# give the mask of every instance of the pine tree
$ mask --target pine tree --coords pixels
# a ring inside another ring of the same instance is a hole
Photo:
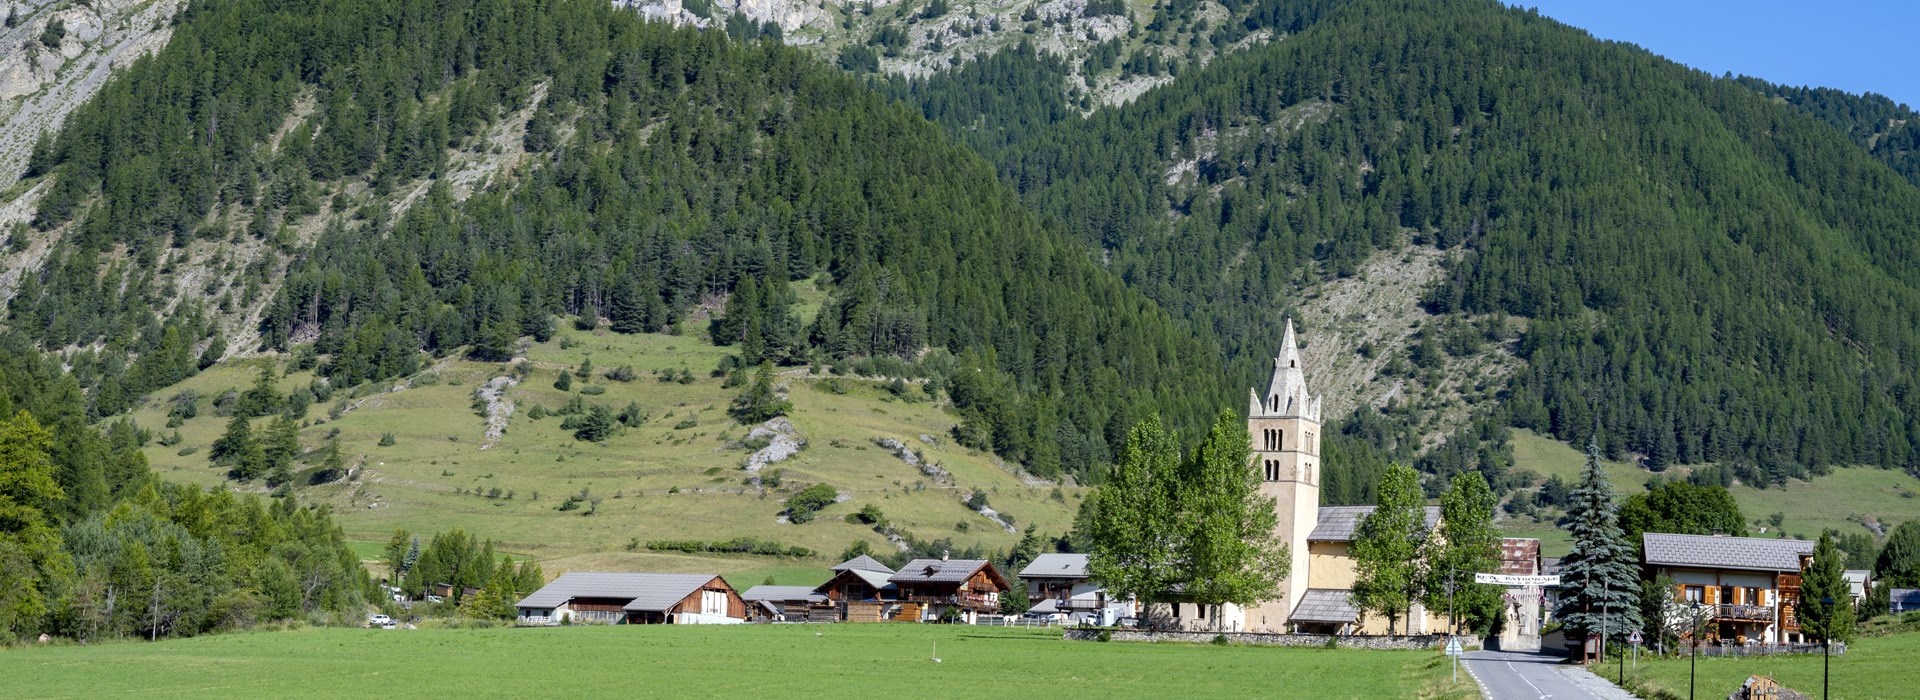
[[[1802,630],[1813,637],[1824,641],[1835,640],[1844,642],[1853,638],[1854,618],[1850,585],[1844,578],[1846,553],[1841,551],[1830,534],[1823,534],[1816,545],[1812,559],[1804,573],[1803,593],[1800,614]]]
[[[421,547],[419,538],[416,534],[410,538],[410,542],[405,554],[401,559],[396,575],[396,580],[405,577],[416,565],[421,555]]]
[[[732,401],[729,411],[736,421],[744,425],[756,424],[787,413],[792,410],[792,404],[777,394],[773,386],[772,377],[772,364],[764,361],[756,372],[752,381],[746,389]]]
[[[629,334],[645,332],[648,328],[647,317],[648,305],[639,283],[630,275],[622,283],[614,297],[609,310],[610,329],[616,332]]]
[[[558,376],[553,384],[554,388],[563,391],[570,391],[572,386],[573,377],[571,373],[563,369]]]
[[[245,414],[236,413],[230,420],[222,435],[211,444],[208,457],[216,464],[230,466],[245,453],[254,443],[249,419]]]
[[[253,385],[245,392],[240,397],[235,410],[236,414],[248,417],[256,417],[268,415],[276,411],[281,399],[275,387],[275,366],[271,360],[261,363],[261,368]]]
[[[1377,508],[1361,521],[1356,531],[1352,551],[1357,575],[1351,597],[1358,608],[1387,617],[1389,631],[1422,592],[1422,573],[1419,567],[1419,552],[1426,535],[1422,494],[1418,474],[1410,467],[1394,463],[1383,475],[1377,490]]]
[[[752,275],[742,277],[727,301],[723,317],[715,320],[710,330],[715,345],[728,345],[741,342],[745,336],[746,329],[754,323],[762,309],[758,284]]]
[[[300,425],[284,416],[276,416],[267,428],[267,439],[261,443],[261,451],[267,455],[267,484],[272,485],[280,485],[292,477],[295,457],[300,455]]]
[[[1554,614],[1568,626],[1570,638],[1580,639],[1591,633],[1619,637],[1642,626],[1638,601],[1640,586],[1635,569],[1636,549],[1627,543],[1618,524],[1618,506],[1615,493],[1602,470],[1597,438],[1589,441],[1587,462],[1580,481],[1570,493],[1566,518],[1573,540],[1571,552],[1562,560],[1560,603]]]

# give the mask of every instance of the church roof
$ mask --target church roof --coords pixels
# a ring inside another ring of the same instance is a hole
[[[1339,542],[1352,541],[1361,521],[1375,510],[1376,506],[1323,506],[1318,509],[1318,518],[1316,526],[1306,539],[1310,541],[1324,541]],[[1428,505],[1425,509],[1424,527],[1430,530],[1440,521],[1440,507]]]
[[[1291,617],[1291,621],[1304,622],[1352,623],[1359,619],[1358,611],[1349,598],[1352,591],[1340,589],[1307,589]]]

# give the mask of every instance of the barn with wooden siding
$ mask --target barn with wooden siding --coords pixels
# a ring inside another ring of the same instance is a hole
[[[563,622],[609,624],[729,624],[745,622],[748,607],[739,594],[718,575],[698,574],[572,572],[563,575],[516,604],[520,624],[551,625]]]
[[[899,589],[899,600],[904,604],[919,607],[917,618],[926,620],[953,619],[972,624],[980,612],[993,612],[999,610],[999,595],[1012,589],[1008,582],[988,560],[917,559],[907,563],[888,580]]]

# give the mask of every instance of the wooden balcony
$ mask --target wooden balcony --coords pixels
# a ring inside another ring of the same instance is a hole
[[[1774,610],[1770,607],[1751,605],[1718,605],[1715,618],[1719,621],[1750,622],[1770,622],[1774,620]]]
[[[929,604],[940,604],[955,605],[966,609],[977,610],[999,610],[999,604],[997,598],[985,594],[969,592],[961,592],[953,594],[930,595],[918,594],[903,597],[902,601]]]

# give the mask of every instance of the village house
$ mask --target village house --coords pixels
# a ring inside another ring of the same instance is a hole
[[[1151,605],[1152,624],[1199,631],[1308,632],[1343,634],[1387,634],[1386,617],[1361,613],[1350,596],[1358,574],[1350,546],[1360,522],[1375,509],[1370,506],[1321,506],[1321,400],[1308,389],[1294,327],[1288,320],[1267,391],[1250,391],[1248,428],[1261,494],[1274,499],[1277,513],[1276,537],[1289,548],[1290,569],[1275,599],[1244,608],[1231,604],[1219,606],[1218,619],[1208,619],[1210,608],[1191,601],[1169,600]],[[1399,634],[1410,626],[1413,634],[1438,633],[1446,628],[1445,611],[1431,612],[1416,603],[1401,614],[1392,631]],[[1434,536],[1439,518],[1439,508],[1428,507],[1425,516],[1426,536]]]
[[[1088,555],[1079,553],[1044,553],[1019,572],[1018,577],[1025,582],[1030,606],[1027,615],[1057,620],[1078,619],[1102,625],[1113,625],[1119,618],[1132,617],[1138,613],[1132,599],[1110,600],[1105,589],[1091,581],[1088,571]]]
[[[813,586],[759,585],[743,591],[740,595],[747,605],[747,616],[750,622],[812,622],[812,611],[817,608],[827,610],[828,599]]]
[[[1843,572],[1843,578],[1848,583],[1853,605],[1853,609],[1858,610],[1864,603],[1869,590],[1873,584],[1871,570],[1859,569],[1848,569]]]
[[[893,619],[950,620],[973,624],[980,613],[999,611],[999,595],[1011,589],[1010,584],[989,561],[982,559],[949,560],[944,559],[917,559],[910,561],[887,580],[898,588],[898,598],[906,615]]]
[[[728,624],[746,622],[746,606],[740,595],[719,576],[710,574],[679,574],[572,572],[562,575],[516,604],[518,623],[529,625],[582,624]]]
[[[1811,559],[1815,543],[1800,540],[1657,533],[1643,534],[1643,563],[1647,580],[1672,580],[1674,600],[1682,605],[1690,619],[1697,609],[1704,638],[1737,643],[1771,644],[1806,643],[1797,618],[1802,586],[1802,572]],[[1693,619],[1679,625],[1683,636],[1690,636]]]
[[[1499,639],[1499,648],[1506,650],[1538,649],[1542,612],[1547,593],[1540,586],[1517,586],[1507,588],[1503,595],[1503,622]],[[1530,538],[1504,538],[1500,547],[1501,562],[1497,573],[1505,575],[1534,576],[1543,575],[1545,560],[1541,557],[1541,540]]]
[[[919,609],[916,605],[908,616],[901,616],[909,611],[900,603],[898,587],[889,580],[894,573],[892,569],[864,554],[832,568],[835,573],[832,578],[814,589],[826,599],[823,607],[811,610],[809,620],[815,621],[881,622],[902,619],[910,621],[918,619]]]

